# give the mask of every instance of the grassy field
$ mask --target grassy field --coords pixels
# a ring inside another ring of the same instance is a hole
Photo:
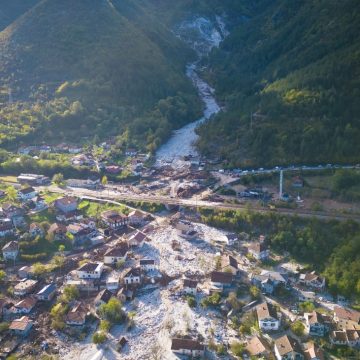
[[[110,210],[116,210],[122,213],[127,214],[131,211],[125,206],[118,206],[110,204],[106,204],[93,202],[86,200],[82,200],[84,201],[81,201],[78,207],[80,211],[82,211],[85,216],[92,217],[96,217],[100,215],[103,211]]]
[[[17,177],[15,176],[0,176],[0,181],[2,181],[8,183],[13,183],[11,184],[17,183]]]

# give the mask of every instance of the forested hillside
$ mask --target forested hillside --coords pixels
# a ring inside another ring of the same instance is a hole
[[[137,143],[151,150],[167,138],[172,130],[199,116],[201,105],[190,81],[185,77],[185,63],[195,55],[163,25],[140,5],[136,6],[136,19],[124,8],[131,1],[46,0],[39,3],[13,22],[0,33],[0,100],[3,104],[0,108],[1,128],[0,143],[7,145],[15,140],[26,141],[45,141],[78,140],[96,135],[100,137],[117,134],[124,134],[120,141]],[[10,90],[13,103],[8,103]]]
[[[360,2],[355,0],[333,1],[296,1],[277,0],[263,2],[256,16],[241,19],[241,24],[234,29],[219,49],[214,50],[208,61],[207,75],[214,85],[218,96],[222,101],[226,110],[210,123],[204,124],[200,130],[201,138],[199,146],[203,153],[217,155],[229,160],[231,166],[259,166],[291,163],[338,162],[357,162],[360,155],[360,91]]]

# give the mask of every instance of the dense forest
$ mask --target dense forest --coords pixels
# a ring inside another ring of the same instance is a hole
[[[202,210],[202,220],[208,224],[240,233],[244,232],[250,234],[253,239],[258,238],[259,234],[267,234],[267,240],[274,251],[281,254],[287,252],[296,260],[320,272],[325,276],[330,291],[335,294],[340,294],[360,300],[360,239],[359,235],[360,227],[358,223],[350,221],[346,222],[329,221],[327,222],[316,219],[303,219],[279,215],[275,213],[262,214],[245,211],[222,211]]]
[[[216,88],[216,93],[226,109],[212,121],[203,125],[200,130],[199,148],[206,154],[211,154],[228,160],[231,166],[255,166],[321,162],[357,162],[360,155],[360,92],[360,2],[355,0],[335,1],[322,0],[318,1],[262,1],[257,15],[243,18],[240,24],[235,26],[228,37],[218,49],[214,49],[207,62],[208,67],[206,75]]]
[[[10,2],[5,2],[2,11],[2,28],[11,20],[15,20],[0,32],[0,143],[6,146],[29,141],[76,141],[96,135],[100,137],[117,134],[126,134],[126,140],[152,150],[168,137],[171,131],[200,116],[201,104],[191,83],[185,75],[185,64],[194,57],[193,53],[148,11],[140,5],[131,11],[134,6],[131,1],[47,0],[39,2],[28,1],[17,7]]]

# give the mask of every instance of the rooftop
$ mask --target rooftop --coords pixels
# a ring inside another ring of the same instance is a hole
[[[246,350],[253,356],[259,355],[264,353],[270,351],[270,349],[269,345],[264,339],[257,336],[255,336],[249,341],[246,347]]]
[[[339,318],[339,319],[348,320],[358,323],[360,322],[360,312],[353,310],[347,309],[342,307],[336,306],[334,309],[335,316]]]
[[[172,343],[171,350],[179,350],[183,349],[192,350],[196,350],[203,351],[205,348],[203,344],[202,344],[198,341],[190,339],[184,339],[174,338],[173,340],[172,338]]]
[[[5,251],[9,252],[7,251],[17,251],[19,248],[18,242],[16,241],[11,241],[7,243],[2,249],[3,253]]]
[[[233,275],[230,273],[225,272],[221,272],[213,271],[211,274],[211,281],[213,282],[227,284],[231,284],[233,279]]]
[[[13,320],[10,325],[9,328],[11,330],[24,331],[29,326],[27,325],[34,323],[26,316],[22,316],[21,318]]]
[[[301,353],[301,348],[298,342],[293,338],[289,336],[285,335],[275,340],[275,345],[280,355],[283,356],[289,353],[294,351],[295,352]]]
[[[275,308],[272,304],[265,302],[256,307],[257,316],[259,320],[267,319],[271,317],[271,318],[278,319],[277,313]]]
[[[95,272],[98,268],[98,267],[102,266],[102,263],[97,263],[89,262],[87,263],[86,263],[79,268],[78,271],[87,272]]]

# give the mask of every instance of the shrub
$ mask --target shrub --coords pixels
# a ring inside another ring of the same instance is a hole
[[[98,331],[100,332],[95,332],[93,335],[92,340],[94,344],[101,344],[105,342],[107,338],[106,334],[102,331]]]
[[[291,329],[294,334],[298,336],[303,336],[304,334],[305,328],[304,324],[300,321],[296,321],[291,325]]]
[[[189,306],[189,307],[193,308],[196,307],[197,303],[195,298],[192,296],[187,296],[187,302]]]

